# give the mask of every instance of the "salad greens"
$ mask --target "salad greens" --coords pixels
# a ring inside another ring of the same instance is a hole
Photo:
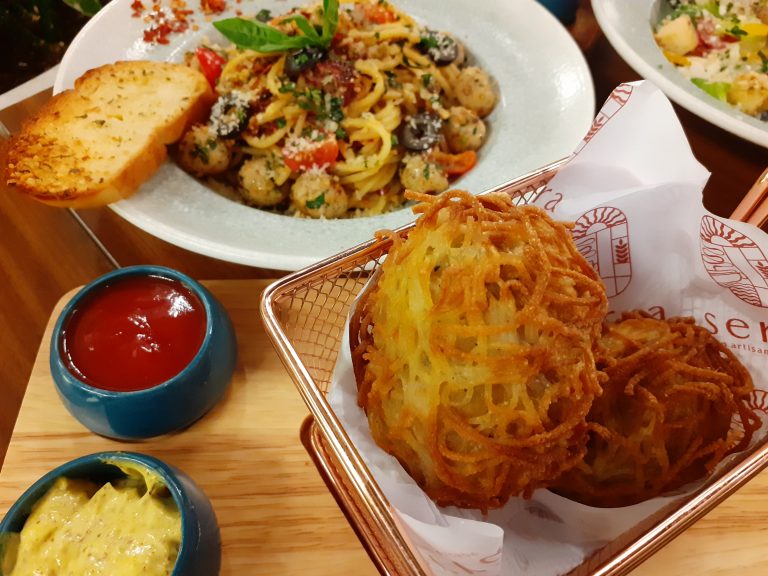
[[[319,32],[303,15],[299,14],[285,18],[280,22],[294,22],[302,34],[289,35],[259,20],[248,20],[241,18],[231,18],[213,22],[214,27],[229,40],[239,47],[264,52],[279,52],[310,47],[328,48],[335,34],[338,23],[339,0],[323,0],[322,28]]]
[[[711,82],[701,78],[692,78],[691,81],[695,85],[712,96],[722,101],[727,102],[727,94],[731,84],[727,82]]]

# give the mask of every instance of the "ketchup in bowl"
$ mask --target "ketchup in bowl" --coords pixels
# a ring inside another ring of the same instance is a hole
[[[181,272],[163,266],[139,265],[115,269],[97,278],[82,288],[63,306],[52,332],[49,360],[51,374],[59,397],[70,414],[91,431],[109,438],[134,441],[182,431],[208,413],[223,397],[231,381],[237,362],[237,342],[233,325],[224,306],[205,286]]]
[[[62,357],[67,368],[74,375],[88,385],[109,391],[126,392],[144,390],[159,385],[181,372],[197,354],[205,337],[207,320],[204,305],[192,291],[177,280],[153,275],[138,275],[118,278],[102,287],[84,299],[64,325],[60,342]]]

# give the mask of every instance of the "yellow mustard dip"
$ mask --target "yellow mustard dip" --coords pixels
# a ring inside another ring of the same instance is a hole
[[[178,554],[181,536],[181,523],[179,511],[159,477],[143,467],[113,462],[128,474],[127,478],[100,486],[90,481],[60,478],[36,504],[18,537],[5,545],[6,552],[2,561],[2,575],[14,576],[166,576],[171,574]]]

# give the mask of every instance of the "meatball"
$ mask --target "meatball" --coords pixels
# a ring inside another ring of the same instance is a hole
[[[481,117],[488,115],[494,107],[496,102],[496,95],[494,91],[492,82],[488,74],[479,68],[475,67],[468,67],[460,72],[455,85],[456,95],[461,105],[471,110]]]
[[[275,169],[269,157],[258,157],[247,161],[243,164],[238,173],[241,194],[248,203],[261,207],[275,206],[285,199],[286,193],[275,181],[276,176]]]
[[[449,117],[443,128],[443,133],[446,139],[448,146],[452,152],[458,153],[470,150],[478,150],[482,145],[485,139],[486,129],[485,123],[472,111],[465,107],[457,106],[449,109]]]
[[[317,170],[310,170],[298,176],[291,189],[291,201],[296,210],[302,214],[315,218],[337,218],[343,216],[348,208],[348,197],[338,182],[334,181],[331,175]]]
[[[178,150],[178,161],[182,168],[196,176],[206,176],[220,174],[228,169],[231,158],[231,152],[228,145],[223,139],[219,138],[205,125],[195,125],[186,132],[179,143]]]
[[[421,193],[438,193],[447,189],[449,185],[447,177],[441,168],[436,164],[429,162],[421,155],[412,155],[405,157],[400,173],[401,182],[405,188]]]

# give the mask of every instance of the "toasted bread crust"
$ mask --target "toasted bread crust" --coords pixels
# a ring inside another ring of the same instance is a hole
[[[213,91],[202,73],[182,65],[147,61],[122,61],[90,70],[76,81],[75,88],[57,95],[23,125],[21,132],[10,139],[7,164],[0,175],[9,186],[50,205],[81,208],[106,204],[129,196],[158,169],[166,157],[166,146],[178,140],[189,125],[205,118],[214,99]]]

